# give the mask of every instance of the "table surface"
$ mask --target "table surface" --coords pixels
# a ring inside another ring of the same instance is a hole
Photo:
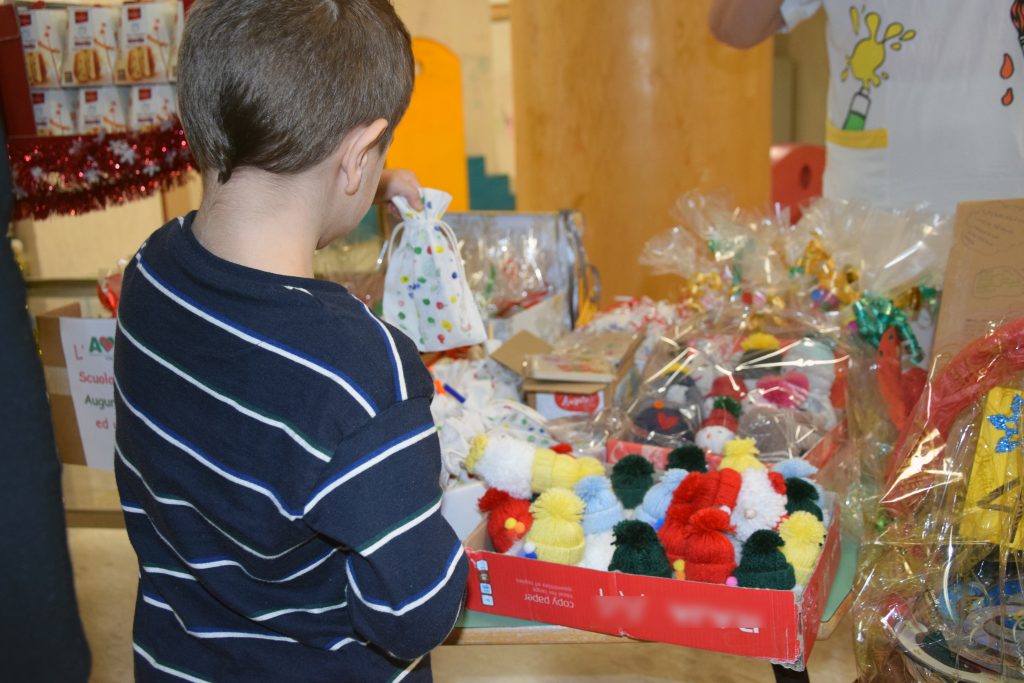
[[[628,638],[577,630],[466,610],[459,618],[447,643],[452,644],[544,644],[567,643],[608,643],[631,642]],[[64,465],[63,480],[65,505],[68,527],[101,527],[116,528],[124,526],[113,473],[77,465]],[[844,536],[841,540],[841,558],[818,633],[819,640],[828,638],[849,609],[852,602],[852,588],[856,565],[857,543],[855,539]]]

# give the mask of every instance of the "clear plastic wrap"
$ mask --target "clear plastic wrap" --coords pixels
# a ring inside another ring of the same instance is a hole
[[[861,578],[854,606],[857,657],[862,681],[988,681],[1024,679],[1024,636],[1019,629],[1024,611],[1024,595],[1021,590],[1024,502],[1021,496],[1024,460],[1021,448],[1021,409],[1024,404],[1024,320],[1004,324],[970,344],[933,374],[911,415],[888,463],[878,511],[877,533],[869,534],[860,554]]]
[[[811,319],[786,312],[755,312],[749,308],[733,306],[696,319],[663,336],[647,361],[636,399],[620,411],[619,428],[612,436],[620,453],[635,447],[675,448],[682,441],[693,442],[712,455],[721,455],[724,441],[735,436],[754,439],[762,462],[769,464],[802,457],[842,420],[845,403],[845,368],[848,354],[837,342],[837,329],[811,325]]]

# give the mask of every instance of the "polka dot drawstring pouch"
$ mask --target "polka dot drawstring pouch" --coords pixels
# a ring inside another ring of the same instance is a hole
[[[442,218],[452,199],[448,193],[433,189],[422,189],[423,211],[414,210],[403,197],[392,198],[403,220],[394,230],[388,248],[388,265],[385,280],[383,303],[384,319],[399,329],[415,342],[420,352],[435,352],[480,344],[486,340],[486,333],[480,313],[468,284],[457,240],[451,228]]]

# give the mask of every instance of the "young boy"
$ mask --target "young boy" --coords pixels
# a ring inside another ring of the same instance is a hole
[[[312,251],[353,229],[374,198],[417,194],[411,173],[380,176],[391,134],[409,102],[414,70],[408,34],[387,0],[198,0],[188,17],[180,58],[179,103],[190,147],[205,180],[201,209],[162,227],[140,248],[124,278],[116,347],[117,477],[128,532],[141,566],[134,630],[136,681],[357,682],[431,680],[428,653],[448,636],[461,605],[467,569],[462,546],[440,514],[439,446],[429,408],[433,386],[411,343],[338,285],[312,279]]]

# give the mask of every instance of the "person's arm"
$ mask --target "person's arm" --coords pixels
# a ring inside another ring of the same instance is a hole
[[[460,541],[440,513],[441,493],[439,478],[441,463],[439,443],[430,409],[430,398],[409,398],[386,409],[351,436],[335,454],[306,507],[305,521],[314,529],[347,547],[348,612],[358,634],[401,659],[410,660],[422,656],[441,643],[452,629],[464,597],[469,564]]]
[[[754,46],[773,35],[786,26],[781,9],[784,0],[714,0],[709,17],[710,30],[718,41],[739,49],[746,49]]]

